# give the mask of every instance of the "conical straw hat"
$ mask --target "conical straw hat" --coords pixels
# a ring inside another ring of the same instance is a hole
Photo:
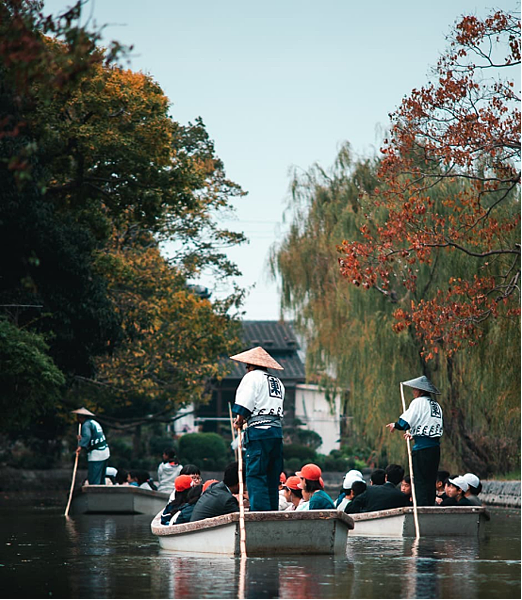
[[[230,359],[240,362],[252,365],[279,370],[283,370],[285,369],[262,348],[259,346],[230,357]]]
[[[420,377],[403,382],[403,385],[416,389],[430,392],[436,394],[442,394],[431,382],[425,375]]]
[[[90,416],[95,416],[94,413],[83,407],[81,408],[70,412],[81,415]]]

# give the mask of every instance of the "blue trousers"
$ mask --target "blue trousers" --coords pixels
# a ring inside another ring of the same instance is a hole
[[[88,481],[90,485],[104,485],[105,483],[106,470],[109,460],[109,459],[102,461],[88,461]]]
[[[283,444],[281,438],[267,438],[255,440],[249,440],[245,447],[246,482],[249,498],[251,511],[259,511],[278,510],[279,504],[279,485],[280,475],[283,469]]]

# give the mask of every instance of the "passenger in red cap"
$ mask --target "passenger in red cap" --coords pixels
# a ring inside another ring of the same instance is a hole
[[[211,480],[207,480],[203,485],[202,491],[205,492],[208,488],[210,486],[215,483],[218,483],[218,480],[214,479],[209,479]]]
[[[210,485],[206,491],[201,496],[194,508],[190,520],[191,522],[214,517],[239,511],[238,500],[234,497],[239,491],[239,483],[238,462],[233,462],[226,466],[223,477],[223,481]]]
[[[194,482],[191,476],[187,474],[179,475],[175,480],[174,485],[175,495],[173,500],[169,500],[161,516],[161,522],[163,525],[167,525],[171,524],[173,518],[181,508],[187,501],[187,498]]]
[[[279,494],[279,505],[278,510],[283,511],[290,507],[290,501],[286,499],[285,488],[285,483],[287,480],[287,474],[283,470],[280,475]]]
[[[193,484],[193,478],[189,475],[179,475],[175,480],[175,488],[176,492],[182,492],[189,489]]]
[[[301,481],[299,477],[295,476],[292,476],[287,479],[283,488],[283,492],[288,503],[288,507],[282,510],[288,511],[292,511],[296,510],[298,506],[303,505],[304,501],[302,495],[302,490],[299,486]]]
[[[198,484],[196,485],[192,485],[188,491],[185,503],[180,507],[179,511],[175,514],[169,524],[180,524],[189,522],[196,504],[201,496],[203,488],[202,484]]]
[[[299,486],[303,491],[303,497],[306,502],[308,499],[308,510],[322,510],[335,509],[335,505],[332,499],[324,490],[324,483],[321,474],[321,469],[313,463],[306,464],[296,475],[301,479]]]

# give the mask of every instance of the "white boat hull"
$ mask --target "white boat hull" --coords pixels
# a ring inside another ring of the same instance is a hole
[[[481,522],[484,518],[485,509],[481,507],[418,507],[420,537],[459,536],[479,536]],[[413,507],[406,507],[380,511],[352,514],[354,521],[354,529],[350,536],[403,537],[415,537],[415,529]]]
[[[334,511],[262,512],[249,512],[245,514],[246,542],[247,556],[307,554],[345,554],[348,532],[353,526],[353,522],[349,515]],[[166,526],[161,525],[159,513],[152,522],[151,527],[153,534],[157,535],[161,548],[170,552],[203,553],[239,555],[239,514],[235,513],[185,524]]]
[[[154,515],[163,510],[169,499],[169,493],[147,490],[133,486],[121,485],[87,485],[82,487],[80,492],[74,496],[71,506],[71,514],[139,514]]]

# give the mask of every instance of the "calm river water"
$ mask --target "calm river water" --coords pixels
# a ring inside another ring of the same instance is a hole
[[[150,531],[150,516],[82,516],[65,519],[63,497],[41,497],[28,501],[27,496],[5,495],[0,498],[0,581],[3,598],[238,598],[239,560],[234,558],[174,555],[162,553]],[[287,557],[246,559],[245,598],[521,598],[520,543],[520,510],[492,509],[484,539],[421,539],[417,547],[412,540],[349,539],[346,557]]]

